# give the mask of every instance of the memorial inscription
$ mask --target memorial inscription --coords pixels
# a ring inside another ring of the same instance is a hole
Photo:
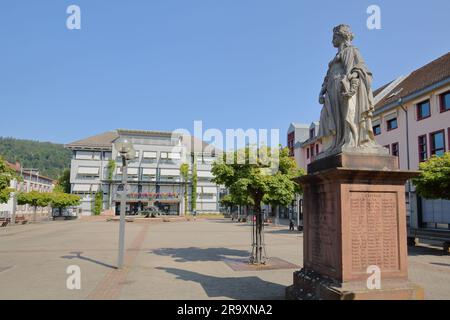
[[[368,266],[375,265],[380,267],[383,272],[399,271],[400,267],[400,261],[398,245],[397,197],[397,193],[387,192],[368,192],[352,191],[350,194],[350,217],[352,262],[351,267],[352,272],[357,273],[365,273]]]
[[[326,188],[319,191],[316,196],[324,201],[318,202],[310,221],[310,230],[311,258],[310,263],[314,266],[331,275],[335,274],[336,270],[336,264],[338,260],[335,243],[336,244],[337,225],[336,214],[332,204],[335,202],[334,195],[328,188]]]

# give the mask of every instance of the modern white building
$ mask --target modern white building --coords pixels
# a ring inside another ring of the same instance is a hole
[[[71,164],[71,193],[82,196],[82,203],[78,209],[78,215],[91,215],[96,192],[103,192],[103,209],[110,209],[119,215],[120,207],[120,196],[118,192],[122,177],[121,166],[121,158],[114,146],[114,142],[120,137],[130,139],[136,151],[135,159],[129,162],[128,167],[127,214],[135,214],[151,206],[156,206],[166,215],[183,215],[185,206],[192,210],[193,174],[196,170],[197,183],[196,190],[196,212],[220,213],[219,198],[221,189],[211,181],[213,177],[211,171],[212,164],[216,158],[215,149],[196,138],[170,132],[127,130],[117,130],[82,139],[65,146],[73,152]],[[179,168],[186,162],[189,166],[189,181],[184,181]],[[188,195],[188,202],[184,202],[184,191],[186,187]],[[114,163],[113,171],[110,164]]]

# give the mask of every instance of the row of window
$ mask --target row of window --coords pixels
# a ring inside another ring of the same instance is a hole
[[[431,117],[431,105],[429,99],[416,104],[416,117],[417,121],[418,121]],[[450,91],[439,96],[440,104],[440,113],[445,112],[450,110]],[[386,126],[387,132],[398,128],[398,122],[397,118],[393,118],[386,121]],[[373,127],[374,135],[381,135],[381,123]]]
[[[75,159],[82,160],[110,160],[112,157],[112,153],[110,152],[101,152],[81,151],[76,151],[75,154]]]
[[[446,152],[445,143],[445,130],[441,130],[436,132],[431,133],[427,136],[428,135],[422,135],[418,137],[418,147],[419,161],[422,162],[428,160],[432,155],[441,156]],[[391,155],[399,157],[400,156],[399,143],[394,143],[390,145],[383,146],[388,149]],[[448,130],[448,135],[450,140],[450,127]],[[427,147],[430,146],[430,148]]]
[[[434,132],[429,134],[427,140],[427,135],[422,135],[418,137],[418,149],[419,161],[422,162],[426,161],[430,157],[434,155],[441,156],[446,152],[445,143],[445,130],[439,130],[441,131]],[[448,136],[450,141],[450,128],[448,128]],[[427,146],[429,141],[429,147]]]
[[[416,117],[418,121],[425,119],[431,116],[431,106],[430,101],[429,99],[424,101],[417,104],[416,107]],[[439,96],[439,108],[441,113],[445,112],[450,110],[450,91],[444,93]]]
[[[386,125],[387,131],[391,131],[398,128],[398,122],[397,118],[393,118],[386,121]],[[374,126],[373,127],[373,131],[375,136],[380,135],[381,133],[381,124],[379,124]]]
[[[385,145],[384,147],[388,149],[391,155],[399,157],[400,156],[399,147],[399,143],[397,142],[395,143],[390,144],[392,145]]]
[[[319,153],[319,144],[314,144],[316,145],[311,145],[311,146],[307,148],[307,159],[313,158],[313,157]]]

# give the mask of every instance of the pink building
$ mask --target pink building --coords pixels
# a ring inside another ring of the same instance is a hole
[[[434,155],[441,155],[445,152],[450,151],[450,52],[405,76],[400,77],[388,84],[374,91],[376,105],[373,121],[374,130],[378,143],[389,149],[391,154],[398,156],[401,170],[417,170],[421,161],[425,161]],[[416,194],[413,186],[409,182],[407,186],[408,212],[410,227],[410,240],[416,237],[421,238],[430,238],[446,242],[450,240],[450,201],[421,199]],[[309,139],[297,145],[294,151],[294,155],[298,165],[306,169],[307,166],[321,150],[321,142],[317,135],[319,123],[314,123],[310,125],[311,133]]]

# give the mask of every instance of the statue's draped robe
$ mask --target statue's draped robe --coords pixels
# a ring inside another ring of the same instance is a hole
[[[325,92],[325,101],[321,116],[319,133],[319,137],[328,137],[333,136],[333,141],[326,153],[336,153],[348,148],[357,148],[371,146],[375,143],[370,113],[374,110],[374,100],[371,88],[372,78],[372,74],[368,69],[359,51],[356,47],[349,45],[336,55],[334,59],[330,62],[328,72],[323,85]],[[352,73],[358,74],[359,81],[359,85],[354,96],[349,98],[343,96],[343,92],[347,91],[344,84]]]

